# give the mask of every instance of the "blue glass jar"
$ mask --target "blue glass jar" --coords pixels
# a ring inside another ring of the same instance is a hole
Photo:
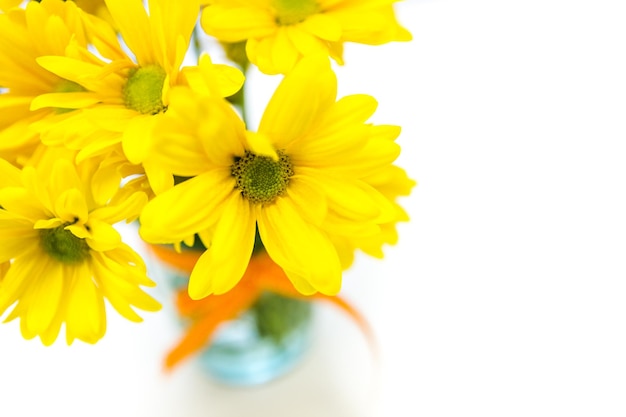
[[[252,307],[236,319],[225,323],[218,329],[211,342],[198,356],[199,366],[213,379],[229,385],[254,385],[268,382],[292,370],[303,358],[311,343],[311,306],[309,302],[286,297],[266,291]]]
[[[296,367],[305,356],[311,344],[312,328],[312,304],[300,298],[292,298],[268,291],[263,291],[253,304],[235,318],[221,323],[211,337],[206,346],[196,353],[195,361],[203,372],[214,381],[233,386],[248,386],[266,383],[287,373]],[[174,299],[176,293],[188,285],[189,273],[171,263],[177,255],[172,249],[168,253],[169,262],[158,256],[151,257],[150,267],[153,278],[157,280],[163,297]],[[174,307],[171,312],[177,316],[177,320],[184,330],[190,324],[187,318],[181,316]],[[184,250],[180,257],[188,257],[193,250]]]

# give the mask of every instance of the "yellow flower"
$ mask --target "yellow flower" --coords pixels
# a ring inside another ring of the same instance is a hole
[[[60,55],[65,53],[65,48],[71,43],[87,46],[88,38],[80,17],[81,13],[74,3],[57,0],[47,0],[43,3],[29,2],[25,9],[13,9],[4,14],[0,14],[0,85],[5,89],[0,96],[0,107],[2,114],[0,121],[0,156],[19,165],[24,158],[28,158],[40,142],[39,135],[30,128],[31,124],[44,118],[51,118],[58,122],[65,119],[69,116],[64,106],[37,109],[31,111],[30,106],[37,96],[48,94],[71,97],[75,101],[94,103],[94,98],[80,85],[51,73],[38,65],[36,59],[43,55]]]
[[[236,42],[247,41],[246,47],[248,58],[265,73],[272,74],[289,72],[296,62],[304,56],[323,53],[342,64],[343,42],[350,42],[377,45],[394,41],[407,41],[411,39],[411,34],[397,22],[392,5],[399,0],[210,0],[204,9],[201,19],[202,26],[207,33],[224,42]]]
[[[142,192],[121,198],[114,195],[106,205],[98,205],[90,189],[94,167],[88,166],[77,170],[68,159],[59,158],[56,153],[39,161],[37,168],[28,165],[22,171],[0,159],[0,264],[10,262],[0,288],[0,315],[13,306],[6,320],[19,318],[22,335],[28,340],[38,335],[45,345],[51,345],[57,338],[61,325],[65,324],[67,344],[79,339],[93,344],[103,337],[106,329],[104,298],[125,318],[137,322],[142,320],[130,306],[149,311],[157,311],[161,306],[142,290],[139,286],[154,286],[153,282],[147,277],[143,261],[133,250],[122,242],[119,234],[111,225],[139,213],[147,198]]]
[[[84,47],[68,50],[64,56],[47,56],[39,59],[38,63],[53,73],[82,85],[99,99],[94,103],[81,103],[64,96],[43,95],[37,98],[35,107],[69,107],[82,109],[70,123],[39,125],[45,143],[51,145],[63,145],[82,150],[81,156],[89,156],[113,150],[121,143],[124,154],[132,164],[142,164],[153,188],[160,190],[168,188],[172,178],[149,160],[154,149],[152,137],[154,126],[170,106],[169,92],[174,86],[187,84],[199,77],[216,76],[216,94],[227,96],[237,91],[243,83],[243,75],[237,69],[223,65],[213,65],[205,55],[198,66],[180,71],[199,10],[198,0],[171,1],[167,0],[149,0],[149,11],[145,9],[141,0],[107,0],[106,4],[123,40],[135,57],[130,57],[123,52],[112,29],[93,24],[89,27],[94,33],[94,45],[105,59],[101,59]]]
[[[336,102],[336,78],[326,58],[305,58],[283,80],[266,108],[257,133],[243,134],[234,122],[229,128],[215,124],[221,110],[217,103],[209,105],[207,100],[192,101],[192,96],[179,98],[188,102],[189,112],[184,114],[168,113],[167,117],[180,118],[178,125],[198,125],[195,131],[162,129],[162,144],[169,143],[170,160],[161,162],[180,175],[193,177],[158,196],[146,206],[140,217],[142,238],[152,243],[174,243],[198,233],[208,250],[200,258],[190,277],[189,294],[194,299],[229,291],[242,277],[252,253],[257,230],[267,253],[285,272],[298,291],[304,294],[321,293],[335,295],[340,290],[342,269],[338,253],[331,240],[332,236],[356,238],[380,234],[380,226],[397,220],[397,213],[391,201],[361,178],[385,170],[400,153],[394,141],[401,129],[394,126],[373,126],[365,123],[376,109],[375,99],[364,95],[347,96]],[[193,114],[191,108],[203,108]]]

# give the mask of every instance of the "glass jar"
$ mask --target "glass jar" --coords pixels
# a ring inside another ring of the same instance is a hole
[[[236,317],[220,323],[202,348],[195,353],[195,360],[199,367],[213,380],[230,386],[247,386],[265,383],[284,375],[296,367],[303,359],[311,344],[312,328],[312,306],[310,302],[301,298],[288,297],[269,290],[263,290],[258,293],[253,303],[240,311]],[[160,246],[153,248],[150,266],[153,278],[158,281],[164,296],[176,299],[177,293],[186,291],[191,269],[202,251],[188,248],[179,253],[168,247]],[[192,320],[188,315],[182,314],[179,307],[174,307],[172,311],[185,332],[195,321],[203,319],[194,312]],[[185,303],[202,303],[203,300],[196,301],[186,300]],[[206,311],[200,307],[197,311]],[[209,297],[223,297],[227,295]]]

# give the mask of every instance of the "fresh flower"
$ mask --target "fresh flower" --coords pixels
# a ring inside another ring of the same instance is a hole
[[[27,166],[21,171],[0,158],[0,263],[6,271],[0,290],[0,315],[14,305],[6,320],[20,319],[20,326],[23,337],[29,339],[38,336],[45,345],[50,345],[56,340],[62,324],[65,324],[67,344],[77,339],[90,343],[96,343],[106,333],[105,298],[121,315],[130,320],[140,322],[140,318],[131,306],[148,311],[157,311],[161,306],[142,290],[139,286],[154,286],[153,282],[147,277],[143,261],[133,250],[122,242],[119,234],[111,225],[117,222],[135,216],[146,202],[146,194],[138,193],[122,197],[111,195],[107,205],[98,205],[92,193],[90,167],[78,170],[70,161],[55,154],[35,167]]]
[[[302,57],[323,53],[343,64],[343,42],[353,42],[374,45],[378,45],[394,41],[407,41],[411,39],[411,34],[397,22],[392,5],[399,0],[208,0],[208,6],[203,9],[202,26],[207,33],[224,42],[236,42],[247,41],[246,49],[249,60],[265,73],[272,74],[289,72]]]
[[[304,294],[319,292],[333,296],[340,291],[342,266],[331,236],[361,238],[380,234],[380,226],[398,220],[396,210],[391,201],[361,178],[385,169],[395,160],[400,150],[394,141],[400,131],[396,126],[372,126],[365,123],[377,107],[375,99],[364,95],[353,95],[336,101],[336,79],[326,59],[309,58],[304,60],[283,80],[266,108],[257,133],[242,134],[242,128],[222,129],[220,135],[203,135],[202,132],[216,132],[214,115],[178,122],[200,127],[186,136],[179,130],[168,132],[167,125],[160,129],[163,145],[173,150],[171,159],[163,162],[174,174],[193,177],[153,199],[142,212],[140,233],[147,241],[155,243],[176,243],[197,232],[208,249],[199,260],[190,277],[189,294],[195,300],[211,294],[222,294],[232,289],[242,277],[253,250],[256,229],[267,253],[285,272],[297,290]],[[188,97],[189,107],[209,106],[208,100],[194,102]],[[183,152],[198,149],[199,154],[181,159]],[[188,118],[190,114],[168,113],[165,117]]]
[[[0,157],[21,165],[34,151],[41,141],[39,135],[31,128],[32,124],[45,118],[51,118],[51,123],[59,123],[69,116],[64,105],[60,103],[56,106],[31,108],[32,103],[40,96],[48,94],[60,99],[64,97],[83,104],[97,102],[80,84],[49,72],[37,64],[37,59],[43,55],[63,55],[70,43],[86,47],[90,41],[83,23],[81,10],[72,2],[64,2],[60,0],[47,0],[43,3],[29,2],[25,9],[13,9],[4,14],[0,14],[0,86],[7,90],[0,95],[0,107],[2,114],[0,121]]]
[[[397,242],[396,224],[409,218],[397,200],[409,194],[415,183],[396,163],[400,127],[369,123],[378,105],[374,98],[363,94],[337,98],[337,81],[329,56],[341,64],[344,42],[378,45],[412,38],[398,22],[393,9],[396,0],[124,0],[28,1],[0,0],[0,293],[0,314],[9,320],[19,319],[22,335],[51,345],[64,327],[68,344],[78,339],[95,344],[106,331],[105,299],[121,315],[133,321],[142,321],[135,309],[154,312],[161,306],[141,288],[152,285],[142,258],[123,242],[114,224],[139,220],[142,239],[177,249],[190,245],[202,249],[189,270],[190,280],[179,299],[194,312],[219,311],[190,336],[198,343],[209,339],[206,329],[234,315],[268,289],[292,298],[329,299],[341,304],[342,272],[351,265],[356,250],[381,258],[384,246]],[[286,73],[270,100],[256,130],[246,121],[246,97],[253,92],[243,76],[252,62],[267,74]],[[201,25],[225,51],[224,56],[236,65],[219,64],[202,51]],[[237,309],[213,309],[217,300],[236,300]],[[185,341],[184,356],[191,351]]]
[[[141,164],[154,190],[161,191],[172,185],[171,176],[151,161],[150,156],[154,150],[153,137],[154,126],[170,106],[169,90],[177,85],[186,85],[199,77],[221,77],[212,93],[220,95],[231,95],[239,89],[243,82],[243,75],[235,68],[224,65],[214,65],[206,55],[199,66],[191,68],[186,72],[181,70],[199,10],[198,0],[174,2],[167,0],[151,0],[147,11],[140,0],[106,0],[108,9],[124,41],[134,56],[128,56],[119,44],[112,28],[92,18],[89,28],[94,34],[95,46],[104,58],[99,57],[84,47],[76,45],[65,54],[41,57],[37,62],[51,72],[80,85],[96,98],[93,103],[82,102],[65,95],[42,95],[37,98],[35,107],[63,107],[83,110],[72,114],[72,120],[62,125],[55,123],[40,124],[38,129],[43,135],[44,143],[55,146],[67,146],[73,149],[81,149],[81,159],[113,151],[120,145],[126,158],[133,164]]]

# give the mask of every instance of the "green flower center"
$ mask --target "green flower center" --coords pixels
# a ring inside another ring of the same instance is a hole
[[[64,229],[65,225],[60,227],[40,230],[40,240],[43,250],[54,259],[63,263],[70,264],[80,263],[89,257],[90,249],[85,240],[77,237],[70,231]]]
[[[81,92],[88,91],[79,84],[72,81],[67,80],[63,80],[58,84],[57,84],[53,91],[55,93],[64,93]],[[76,109],[56,107],[54,109],[57,114],[61,114],[73,111]]]
[[[320,12],[320,6],[316,0],[274,0],[273,4],[276,11],[277,19],[277,23],[281,25],[292,25],[304,21],[309,16]]]
[[[167,75],[164,69],[157,65],[148,65],[148,66],[136,68],[130,70],[127,82],[123,89],[123,95],[125,106],[143,114],[158,114],[166,109],[162,101],[162,96],[163,86]]]
[[[273,202],[278,197],[283,195],[289,183],[290,179],[294,174],[293,167],[288,156],[281,151],[277,152],[280,159],[276,160],[266,156],[258,156],[246,150],[245,156],[236,158],[231,168],[231,174],[236,180],[236,187],[246,199],[255,204],[268,204]]]

